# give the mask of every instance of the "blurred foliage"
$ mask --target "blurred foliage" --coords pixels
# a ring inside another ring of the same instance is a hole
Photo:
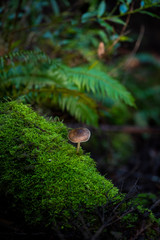
[[[85,122],[92,125],[97,126],[98,122],[98,115],[100,111],[96,102],[96,96],[100,95],[102,99],[108,97],[116,101],[122,100],[127,104],[134,107],[134,101],[132,96],[125,88],[125,87],[105,73],[95,69],[84,67],[77,67],[71,68],[61,63],[51,59],[41,52],[29,52],[22,53],[16,52],[0,58],[1,61],[0,66],[1,71],[0,76],[1,80],[0,84],[1,90],[0,97],[4,98],[9,96],[15,99],[19,97],[25,101],[41,104],[44,102],[49,102],[50,106],[54,106],[58,105],[62,110],[66,109],[69,113],[80,121]]]
[[[160,18],[154,12],[154,8],[160,7],[160,1],[150,0],[136,2],[131,0],[119,0],[113,3],[112,1],[67,1],[69,0],[58,1],[52,0],[48,1],[37,0],[33,1],[19,0],[11,0],[0,2],[0,34],[1,75],[1,87],[0,94],[2,98],[8,96],[13,99],[24,96],[25,101],[42,106],[47,106],[53,110],[60,109],[67,112],[78,120],[92,125],[97,126],[98,122],[98,118],[104,119],[108,117],[112,118],[112,114],[117,114],[115,123],[123,124],[131,115],[127,107],[118,101],[121,100],[130,106],[134,106],[134,100],[130,93],[126,90],[124,86],[129,87],[130,91],[134,88],[125,81],[120,84],[118,80],[122,79],[120,70],[114,78],[110,72],[114,68],[114,64],[108,65],[116,54],[122,43],[133,41],[127,29],[131,15],[137,13],[144,14],[148,14],[153,17]],[[41,49],[45,54],[37,53],[37,49]],[[119,110],[117,111],[115,106],[119,106]],[[22,55],[23,50],[28,51]]]
[[[78,2],[63,0],[65,1],[57,1],[53,0],[49,1],[35,0],[36,1],[16,0],[7,1],[1,2],[0,11],[1,40],[3,44],[3,51],[8,53],[9,52],[15,50],[38,47],[49,52],[53,56],[60,56],[65,59],[67,51],[68,55],[66,61],[70,61],[74,64],[73,57],[74,56],[82,55],[85,59],[92,61],[96,58],[97,54],[96,53],[100,40],[105,44],[106,52],[114,54],[116,50],[119,46],[119,42],[130,41],[130,37],[127,36],[126,29],[128,22],[125,17],[138,12],[141,13],[148,13],[153,16],[159,18],[155,14],[150,11],[144,11],[153,7],[159,7],[160,1],[148,0],[139,2],[138,4],[131,0],[119,0],[114,3],[107,1],[76,1]],[[87,12],[83,11],[87,8]]]
[[[160,123],[160,84],[159,80],[160,74],[160,60],[158,55],[150,53],[138,53],[133,55],[121,56],[116,59],[108,71],[116,78],[118,77],[120,82],[124,84],[130,91],[136,100],[137,109],[128,109],[127,106],[121,103],[117,103],[108,110],[108,123],[110,124],[126,126],[128,125],[137,126],[144,128],[154,128],[159,127]],[[155,174],[149,165],[152,160],[158,175],[159,164],[158,166],[159,158],[159,139],[158,134],[154,136],[145,132],[140,134],[132,135],[132,133],[106,133],[106,136],[101,130],[100,136],[104,135],[100,140],[95,142],[92,152],[95,156],[95,157],[100,156],[101,160],[99,167],[103,173],[107,172],[111,169],[124,166],[130,162],[131,163],[133,158],[140,159],[139,166],[141,166],[139,170],[144,171],[143,161],[146,162],[146,157],[148,160],[145,166],[149,168],[149,174]],[[152,152],[155,152],[155,155],[152,159]],[[138,144],[142,144],[140,148]],[[98,145],[96,150],[96,144]],[[135,160],[135,163],[139,160]],[[144,156],[139,156],[141,154]]]
[[[160,72],[160,62],[159,57],[153,54],[145,53],[138,53],[132,56],[121,57],[116,61],[114,67],[112,65],[112,72],[114,77],[118,76],[121,83],[125,83],[125,85],[131,92],[136,100],[137,108],[131,112],[122,104],[116,104],[111,110],[110,116],[112,121],[116,124],[124,124],[128,123],[135,124],[142,127],[157,126],[160,124],[160,84],[159,80]]]

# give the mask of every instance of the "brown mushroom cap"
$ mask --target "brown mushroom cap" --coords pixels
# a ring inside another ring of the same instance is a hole
[[[83,142],[85,142],[89,140],[91,134],[89,130],[86,128],[77,128],[72,130],[71,130],[68,135],[69,140],[74,143]]]

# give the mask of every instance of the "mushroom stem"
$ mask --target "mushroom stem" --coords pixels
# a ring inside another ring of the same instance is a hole
[[[77,145],[77,155],[79,152],[80,146],[80,142],[78,142]]]

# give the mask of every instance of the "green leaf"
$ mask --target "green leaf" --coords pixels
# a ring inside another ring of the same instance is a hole
[[[97,33],[102,41],[105,43],[109,42],[108,41],[107,35],[106,35],[105,31],[101,30],[99,31],[97,32],[99,33]]]
[[[103,27],[107,30],[105,31],[112,32],[113,32],[114,28],[113,30],[113,27],[102,19],[98,19],[98,23]]]
[[[91,125],[96,126],[98,125],[98,115],[96,109],[91,108],[90,106],[86,105],[86,103],[79,100],[79,98],[70,96],[68,97],[62,95],[60,99],[59,100],[59,106],[60,106],[62,110],[66,110],[79,121],[84,122]]]
[[[106,4],[105,1],[102,1],[99,5],[97,15],[97,17],[101,17],[105,12],[106,8]]]
[[[96,16],[96,12],[86,12],[88,13],[84,13],[81,18],[81,22],[84,23],[86,22],[91,18]]]
[[[101,71],[93,69],[86,71],[88,70],[83,68],[77,67],[71,69],[66,72],[70,80],[70,82],[74,83],[78,88],[80,91],[84,91],[89,92],[101,94],[104,97],[108,96],[109,97],[114,100],[118,101],[122,100],[123,101],[127,104],[131,106],[135,106],[134,99],[131,94],[127,91],[125,87],[116,80],[111,77],[105,73]]]
[[[125,41],[131,42],[132,40],[130,37],[122,35],[123,36],[120,36],[119,40],[124,42]]]
[[[145,2],[143,1],[140,2],[140,6],[142,9],[145,5]]]
[[[160,19],[160,16],[157,15],[153,13],[146,11],[141,11],[140,13],[149,15],[150,16],[155,18]]]
[[[56,1],[55,0],[51,0],[51,2],[52,8],[55,14],[55,15],[59,15],[60,12],[59,7]]]
[[[136,55],[136,56],[141,63],[147,63],[155,65],[156,67],[160,67],[160,62],[158,61],[157,60],[155,56],[154,58],[154,55],[146,53],[140,53]]]
[[[125,4],[121,4],[119,10],[120,8],[120,13],[123,14],[127,12],[128,10],[128,6]]]
[[[112,17],[107,20],[111,21],[122,25],[125,25],[125,22],[121,19],[117,17]]]
[[[98,122],[97,102],[96,96],[99,95],[104,99],[107,97],[115,101],[122,101],[131,106],[134,106],[134,100],[130,93],[126,90],[124,86],[104,72],[92,68],[98,63],[96,61],[88,70],[88,67],[81,67],[71,68],[58,61],[49,59],[42,51],[23,51],[21,52],[13,52],[6,56],[0,58],[0,67],[1,71],[0,73],[1,77],[0,88],[5,89],[8,83],[15,87],[15,89],[20,89],[20,86],[24,86],[24,91],[15,93],[19,97],[24,96],[24,99],[30,98],[29,102],[34,98],[38,101],[42,98],[44,102],[49,98],[52,104],[60,106],[63,111],[65,109],[79,121],[96,126]],[[101,30],[97,33],[101,38],[101,31]],[[8,66],[8,58],[10,63]]]

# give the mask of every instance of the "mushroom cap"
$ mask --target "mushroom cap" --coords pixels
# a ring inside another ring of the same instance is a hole
[[[91,134],[89,130],[86,128],[77,128],[75,129],[71,129],[73,130],[69,131],[68,137],[71,142],[76,143],[81,142],[85,142],[89,140]]]

